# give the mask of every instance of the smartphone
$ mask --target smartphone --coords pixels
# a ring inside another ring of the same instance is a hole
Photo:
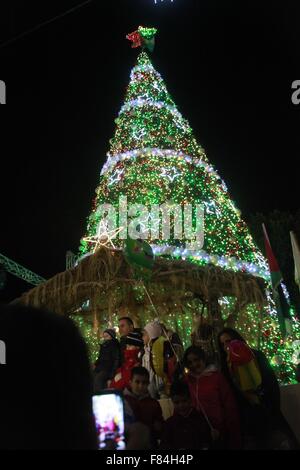
[[[93,410],[95,421],[98,438],[98,443],[99,449],[116,450],[125,450],[125,439],[124,430],[125,426],[124,421],[124,407],[123,398],[121,392],[117,390],[104,390],[104,391],[92,397]]]

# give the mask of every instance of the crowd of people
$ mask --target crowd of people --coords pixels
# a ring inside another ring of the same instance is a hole
[[[262,352],[250,348],[242,336],[235,330],[226,328],[218,334],[218,354],[211,354],[195,344],[185,350],[178,335],[157,321],[150,322],[141,330],[135,328],[132,320],[128,317],[121,317],[119,321],[120,343],[116,338],[115,330],[109,329],[104,331],[103,340],[94,372],[95,393],[101,391],[98,386],[100,377],[104,374],[107,380],[106,384],[102,383],[102,388],[114,388],[123,391],[127,410],[127,418],[133,415],[137,422],[141,422],[150,429],[151,447],[169,449],[197,448],[242,449],[288,449],[297,447],[297,442],[280,409],[280,390],[275,374],[266,357]],[[172,399],[174,414],[164,422],[158,400],[166,398]]]
[[[7,364],[0,368],[0,448],[7,449],[49,448],[54,449],[96,449],[98,445],[91,396],[107,389],[116,389],[122,392],[124,400],[127,450],[154,449],[180,450],[189,449],[298,449],[298,443],[280,410],[280,392],[276,377],[264,354],[249,347],[241,335],[235,330],[225,329],[218,334],[219,355],[210,355],[197,345],[193,344],[185,350],[178,335],[158,322],[150,322],[142,329],[135,328],[130,317],[119,318],[118,337],[115,329],[109,328],[104,331],[98,358],[91,373],[86,345],[73,322],[67,318],[33,308],[16,306],[3,306],[0,310],[0,326],[1,338],[7,346]],[[161,400],[172,400],[173,414],[165,420],[162,411]]]

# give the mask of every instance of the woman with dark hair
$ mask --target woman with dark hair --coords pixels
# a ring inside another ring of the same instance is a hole
[[[109,388],[110,384],[116,373],[116,372],[120,365],[121,361],[121,354],[120,345],[116,337],[116,333],[114,329],[107,328],[102,334],[103,342],[101,343],[98,357],[94,365],[94,393],[97,394],[101,392],[104,388]]]
[[[239,407],[241,417],[242,431],[245,448],[292,448],[297,447],[297,442],[288,424],[282,414],[280,408],[280,390],[276,376],[268,360],[263,352],[249,347],[244,339],[235,329],[225,328],[218,335],[218,345],[220,353],[221,370],[230,382],[236,397]]]
[[[263,403],[273,411],[280,410],[280,391],[278,382],[275,374],[267,358],[264,353],[258,350],[251,348],[252,353],[253,353],[261,374],[262,381],[261,390],[263,393],[261,396]],[[218,334],[218,345],[220,353],[221,367],[222,372],[232,381],[232,375],[228,366],[227,355],[227,348],[232,340],[238,340],[245,344],[247,344],[244,338],[236,330],[229,328],[225,328]]]
[[[236,449],[241,448],[241,440],[238,410],[233,393],[230,387],[222,373],[218,371],[215,365],[207,365],[206,357],[204,351],[200,348],[196,346],[191,346],[185,352],[183,361],[185,366],[188,370],[185,380],[189,386],[193,406],[201,413],[205,416],[212,432],[213,439],[218,441],[217,445],[219,448]]]

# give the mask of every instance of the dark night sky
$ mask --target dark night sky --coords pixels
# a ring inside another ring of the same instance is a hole
[[[1,213],[0,252],[47,278],[65,269],[65,252],[69,249],[76,251],[84,231],[102,166],[114,128],[114,120],[122,104],[131,69],[138,54],[124,37],[140,24],[157,27],[159,32],[153,58],[154,65],[162,75],[180,111],[189,121],[212,163],[226,182],[233,197],[245,216],[257,211],[268,212],[275,208],[293,211],[299,209],[297,162],[300,155],[300,107],[291,103],[291,83],[300,78],[300,48],[299,9],[296,2],[221,0],[176,0],[155,5],[153,0],[132,0],[106,1],[95,0],[91,4],[0,50],[0,78],[7,84],[7,106],[1,106],[0,116],[1,154]],[[0,43],[80,3],[72,0],[34,2],[30,0],[17,1],[2,1],[0,8]],[[0,299],[11,299],[30,286],[8,275],[7,287],[0,295]]]

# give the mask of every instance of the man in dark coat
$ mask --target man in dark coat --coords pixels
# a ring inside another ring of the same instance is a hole
[[[116,372],[120,364],[120,346],[116,336],[115,330],[111,329],[106,329],[103,333],[104,342],[101,344],[98,358],[95,363],[94,376],[94,392],[98,393],[102,390],[108,387]]]
[[[119,318],[119,328],[120,342],[121,358],[121,362],[123,362],[124,356],[124,352],[126,348],[126,337],[131,333],[134,331],[134,324],[131,318],[129,317],[123,317]]]

